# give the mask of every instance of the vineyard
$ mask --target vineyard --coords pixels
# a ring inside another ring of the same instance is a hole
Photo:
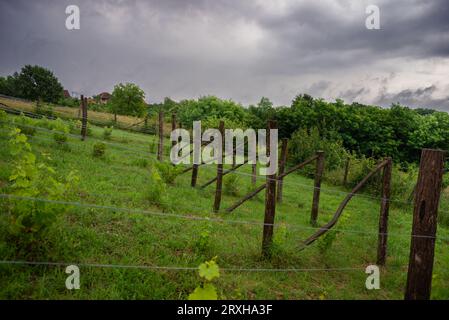
[[[381,267],[380,290],[368,290],[365,286],[367,275],[364,268],[377,262],[379,218],[382,195],[366,192],[356,193],[347,187],[331,185],[324,180],[317,185],[316,166],[319,156],[290,172],[296,164],[286,165],[282,185],[282,199],[276,205],[269,256],[261,254],[265,222],[266,204],[265,191],[250,195],[259,186],[270,185],[265,176],[255,176],[252,165],[224,165],[223,176],[217,179],[217,165],[208,164],[195,167],[173,166],[169,161],[171,142],[161,134],[164,149],[157,134],[106,127],[92,121],[84,125],[73,115],[67,115],[64,120],[34,119],[25,116],[2,113],[0,127],[0,205],[3,215],[0,222],[0,299],[186,299],[204,280],[198,273],[198,266],[213,259],[219,266],[220,274],[213,281],[219,299],[403,299],[406,284],[413,216],[413,200],[391,198],[389,202],[388,243],[385,265]],[[439,224],[436,238],[431,299],[449,299],[449,227]],[[304,248],[304,241],[329,222],[347,195],[352,197],[331,229]],[[65,286],[65,267],[72,264],[79,266],[81,271],[81,290],[67,290]],[[215,179],[223,180],[218,209]],[[319,205],[314,200],[319,189]],[[311,212],[315,214],[316,220],[311,222]],[[169,128],[171,124],[168,120],[163,126]],[[27,219],[33,222],[27,230]],[[246,201],[236,204],[250,194]]]

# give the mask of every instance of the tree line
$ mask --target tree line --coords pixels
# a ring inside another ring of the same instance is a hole
[[[428,109],[413,109],[395,103],[389,108],[361,104],[356,102],[348,104],[338,98],[334,103],[305,94],[296,95],[290,106],[274,107],[272,102],[264,96],[256,105],[244,106],[231,100],[226,100],[211,96],[204,96],[197,99],[185,99],[178,102],[166,97],[162,103],[145,104],[145,92],[134,83],[117,84],[112,93],[111,101],[104,105],[94,103],[90,108],[115,114],[130,115],[141,117],[151,117],[161,109],[169,113],[175,112],[183,127],[190,128],[193,121],[202,120],[203,126],[217,127],[219,120],[225,120],[227,128],[265,128],[268,119],[275,119],[278,123],[280,138],[296,138],[300,136],[323,148],[342,148],[348,152],[367,157],[379,158],[385,156],[392,156],[396,161],[406,164],[418,161],[421,148],[437,148],[445,150],[449,149],[449,113]],[[74,107],[79,105],[76,99],[72,101],[63,98],[63,87],[51,71],[41,67],[26,65],[19,72],[7,77],[0,77],[0,93],[32,100],[41,100],[52,103],[58,103]]]

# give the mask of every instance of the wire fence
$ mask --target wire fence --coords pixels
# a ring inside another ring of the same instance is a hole
[[[438,237],[422,235],[417,235],[401,233],[380,233],[376,231],[368,231],[351,229],[333,228],[329,228],[297,225],[283,222],[273,223],[268,223],[252,220],[236,220],[211,217],[197,216],[200,212],[185,214],[180,214],[165,212],[161,212],[142,209],[120,207],[90,203],[86,203],[71,201],[56,200],[33,197],[22,196],[10,194],[0,194],[0,198],[5,198],[21,200],[34,201],[85,208],[102,209],[120,212],[133,213],[147,215],[157,216],[165,218],[174,218],[222,223],[235,224],[241,224],[263,226],[267,226],[280,227],[281,225],[288,228],[300,230],[326,230],[338,232],[375,236],[382,235],[402,237],[430,238],[432,239],[449,240],[449,237]]]
[[[372,237],[386,236],[397,237],[425,238],[449,241],[449,237],[419,235],[396,232],[379,233],[378,231],[370,231],[357,229],[337,228],[329,228],[299,225],[280,221],[273,223],[268,223],[252,220],[233,219],[205,216],[210,214],[199,212],[181,214],[133,208],[129,208],[93,203],[85,203],[77,201],[68,201],[48,199],[36,197],[28,197],[11,194],[0,194],[0,198],[17,200],[43,202],[68,206],[128,213],[156,216],[164,218],[173,218],[194,221],[202,221],[240,225],[260,226],[285,227],[290,229],[307,231],[326,230]],[[89,268],[108,268],[172,271],[197,271],[199,267],[187,266],[164,266],[140,264],[141,265],[73,262],[32,261],[16,260],[0,260],[0,265],[54,266],[58,267],[72,265]],[[219,268],[225,272],[293,272],[356,272],[365,271],[365,266],[334,268],[249,268],[229,266]],[[381,197],[363,194],[355,194],[341,190],[317,187],[292,181],[284,181],[284,185],[296,186],[313,190],[318,189],[324,192],[352,195],[368,199],[395,202],[405,204],[413,204],[413,202],[396,199],[386,199]],[[130,155],[137,156],[141,159],[149,159],[145,155],[157,156],[157,153],[131,148],[127,148],[120,144],[109,142],[102,139],[92,138],[126,152]],[[57,131],[37,126],[19,125],[25,126],[53,134]],[[108,194],[94,193],[87,193],[91,196],[109,198]],[[253,175],[244,172],[232,171],[233,174],[253,177]],[[406,269],[407,265],[390,265],[389,268]],[[70,134],[60,132],[74,138],[81,138],[81,135]],[[257,175],[256,178],[265,180],[270,178]],[[51,141],[40,136],[39,139]],[[124,170],[121,166],[116,170]],[[399,227],[410,227],[401,225]],[[212,167],[207,167],[216,170]]]
[[[329,188],[316,187],[312,185],[307,185],[292,181],[287,180],[286,181],[284,177],[283,185],[292,185],[313,190],[318,189],[323,192],[328,193],[333,193],[335,194],[348,195],[352,193],[340,190]],[[142,160],[148,160],[149,158],[142,156],[141,151],[136,149],[124,147],[124,146],[119,144],[106,141],[102,139],[91,138],[104,143],[113,147],[127,151],[131,154],[137,159]],[[381,201],[384,200],[395,203],[398,203],[408,205],[413,205],[413,201],[409,201],[398,199],[391,198],[387,199],[383,199],[382,197],[366,194],[360,193],[353,193],[352,195],[357,197]],[[34,126],[19,124],[22,126],[32,128],[46,132],[51,133],[56,133],[67,134],[60,131],[43,128],[38,126]],[[241,175],[242,176],[253,177],[255,176],[248,173],[237,171],[228,172],[231,174]],[[157,156],[157,152],[142,151],[143,155]],[[256,175],[255,178],[258,180],[262,179],[266,181],[267,177],[266,176]],[[216,168],[211,166],[201,166],[209,170],[214,170],[216,173]],[[76,138],[81,138],[81,135],[71,134],[70,133],[66,135]],[[305,169],[298,169],[298,171],[307,172]],[[29,137],[35,137],[32,135],[26,135]]]
[[[71,265],[75,265],[79,267],[96,268],[106,268],[129,269],[156,270],[171,271],[198,271],[198,267],[170,266],[139,265],[108,264],[75,262],[61,262],[39,261],[6,260],[0,260],[0,265],[21,265],[44,266],[53,266],[62,267]],[[291,273],[300,272],[334,272],[357,271],[365,272],[366,266],[361,266],[359,267],[329,268],[251,268],[229,267],[219,267],[220,271],[229,272],[254,272],[258,273],[275,272],[293,272]],[[393,264],[392,268],[404,269],[408,266],[403,265],[401,266],[394,266]]]

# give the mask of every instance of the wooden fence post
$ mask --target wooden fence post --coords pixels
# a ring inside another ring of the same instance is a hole
[[[191,183],[191,187],[196,187],[198,172],[199,165],[197,164],[193,164],[192,169]]]
[[[438,208],[441,190],[444,162],[444,151],[438,150],[422,149],[419,172],[414,201],[414,208],[410,252],[409,263],[405,296],[405,300],[428,300],[430,297],[434,255],[435,238],[437,227],[437,218]]]
[[[318,214],[319,208],[319,204],[321,184],[321,181],[324,168],[324,151],[317,151],[316,153],[317,155],[314,186],[313,200],[311,214],[311,223],[314,227],[317,223]]]
[[[257,163],[255,163],[251,165],[252,169],[251,180],[252,185],[255,186],[257,182]]]
[[[270,256],[275,218],[276,194],[276,181],[277,183],[276,172],[274,174],[268,175],[267,174],[266,181],[265,208],[265,212],[263,232],[262,249],[262,256]],[[267,152],[267,156],[271,156],[271,152],[277,152],[277,150],[270,150],[270,129],[277,129],[277,125],[276,121],[270,120],[268,124],[268,128],[266,136],[267,138],[266,148]]]
[[[288,140],[289,139],[286,138],[282,139],[281,154],[279,160],[279,169],[278,174],[281,175],[284,173],[288,150]],[[282,202],[282,200],[283,178],[282,177],[278,178],[277,187],[277,202],[280,203]]]
[[[81,117],[81,114],[83,109],[84,99],[84,95],[81,95],[80,98],[80,104],[78,110],[78,121]]]
[[[377,265],[385,266],[386,259],[387,243],[388,221],[389,213],[390,197],[391,185],[392,163],[392,159],[389,157],[386,164],[383,168],[382,187],[382,193],[379,223],[378,247],[377,256]]]
[[[176,130],[176,114],[174,113],[172,113],[172,131]],[[172,147],[177,144],[177,141],[172,141]]]
[[[346,164],[345,163],[345,168],[343,180],[343,186],[346,186],[347,184],[347,180],[349,171],[350,161],[350,157],[347,157]]]
[[[82,123],[81,132],[82,140],[84,141],[86,137],[87,133],[87,99],[88,98],[84,97],[82,105]]]
[[[158,128],[159,134],[158,153],[157,159],[160,161],[164,160],[163,159],[163,138],[164,140],[163,133],[163,127],[164,117],[164,113],[165,112],[161,111],[159,113],[159,123]]]
[[[222,192],[223,176],[223,159],[225,149],[224,138],[224,121],[220,121],[219,126],[219,130],[221,134],[222,142],[221,151],[222,149],[221,159],[218,159],[219,163],[217,165],[217,171],[216,188],[215,199],[213,208],[214,212],[218,212],[220,208]]]

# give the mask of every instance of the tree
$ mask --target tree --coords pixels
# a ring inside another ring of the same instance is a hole
[[[114,121],[117,121],[117,114],[137,116],[143,116],[146,110],[145,95],[144,91],[135,84],[129,83],[124,84],[120,83],[114,87],[114,88],[110,102],[110,108],[114,115]]]
[[[51,71],[40,66],[25,65],[19,74],[15,73],[12,77],[8,77],[6,81],[8,86],[10,88],[10,94],[23,98],[31,100],[42,100],[48,102],[56,103],[63,95],[63,88],[59,81]]]

